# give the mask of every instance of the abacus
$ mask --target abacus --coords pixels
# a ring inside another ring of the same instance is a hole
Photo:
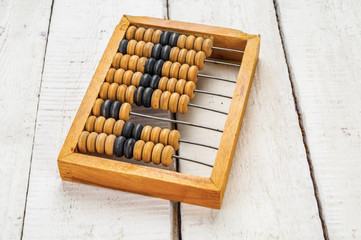
[[[59,171],[62,179],[181,202],[219,209],[223,198],[249,94],[259,55],[260,37],[256,35],[249,35],[237,30],[147,17],[138,17],[125,15],[115,29],[77,113],[58,158]],[[222,133],[221,140],[217,147],[181,138],[181,132],[176,129],[163,128],[133,123],[132,116],[183,125],[194,128],[199,128]],[[196,108],[228,116],[223,129],[207,126],[202,124],[140,113],[133,109],[137,107],[146,108],[180,114],[187,114],[189,108]],[[155,165],[170,166],[175,159],[189,161],[195,164],[199,163],[212,168],[212,175],[208,178],[152,167]],[[216,158],[213,165],[178,155],[177,151],[181,144],[193,144],[197,146],[217,150]],[[234,96],[197,89],[196,84],[198,77],[227,82],[234,84]],[[191,103],[196,94],[207,94],[231,99],[228,112],[222,111]],[[237,80],[228,79],[201,73],[204,65],[209,64],[223,64],[239,68]],[[134,160],[130,162],[121,161],[121,157]],[[151,163],[146,166],[136,163],[140,162]]]

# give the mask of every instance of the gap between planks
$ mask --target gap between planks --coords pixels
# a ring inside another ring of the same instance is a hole
[[[327,226],[324,219],[324,215],[321,202],[319,198],[319,192],[313,169],[313,166],[311,156],[308,145],[308,141],[304,126],[304,124],[301,112],[301,108],[295,92],[293,74],[292,76],[292,71],[290,67],[289,58],[288,52],[284,42],[284,36],[281,24],[279,18],[278,0],[273,0],[273,4],[275,9],[276,18],[280,37],[283,50],[289,77],[296,112],[298,116],[298,121],[302,136],[302,138],[305,149],[307,160],[309,167],[310,175],[312,182],[314,191],[314,195],[317,203],[318,211],[322,227],[324,239],[329,240]]]

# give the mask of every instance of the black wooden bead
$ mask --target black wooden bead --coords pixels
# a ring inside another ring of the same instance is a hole
[[[179,37],[179,34],[174,32],[170,35],[168,44],[172,47],[173,47],[177,46],[177,42]]]
[[[125,123],[123,127],[122,133],[121,135],[128,139],[129,138],[132,136],[133,129],[134,127],[134,123],[128,121],[128,122]]]
[[[143,86],[144,88],[149,87],[150,83],[152,77],[148,74],[146,73],[147,74],[143,74],[140,80],[140,86]]]
[[[131,159],[133,156],[134,144],[135,146],[136,140],[132,138],[128,138],[130,139],[127,139],[124,145],[123,152],[124,152],[124,156],[128,159]]]
[[[134,95],[134,103],[138,106],[142,106],[142,99],[144,88],[143,86],[138,86],[140,87],[137,87],[135,92]]]
[[[160,78],[158,75],[153,75],[152,79],[150,83],[150,87],[154,89],[157,89],[159,84]]]
[[[149,108],[151,105],[151,100],[153,92],[153,89],[150,87],[149,87],[145,89],[143,93],[143,97],[142,100],[143,106]]]
[[[110,117],[110,108],[113,102],[111,100],[107,99],[108,100],[105,100],[101,107],[101,115],[105,117],[106,119]]]
[[[164,62],[162,59],[160,59],[154,64],[153,73],[154,74],[160,76],[161,76],[162,72],[162,69]]]
[[[127,53],[127,49],[128,43],[129,41],[125,39],[124,39],[120,42],[119,46],[118,51],[119,52],[123,54],[126,54]]]
[[[152,76],[153,72],[154,64],[156,63],[156,59],[152,58],[150,58],[146,61],[145,66],[145,73],[151,74]]]
[[[160,44],[164,45],[168,45],[169,40],[170,36],[172,33],[173,32],[165,31],[161,34],[160,40]]]
[[[152,58],[159,59],[160,57],[163,46],[162,45],[158,43],[159,44],[155,44],[152,49],[151,56]]]
[[[137,124],[133,129],[132,137],[136,140],[140,140],[141,134],[143,129],[143,125],[139,124]]]
[[[114,155],[118,157],[122,157],[123,155],[124,143],[126,142],[126,138],[124,136],[120,136],[118,137],[117,137],[114,143],[113,149],[114,153]]]
[[[167,45],[163,47],[162,50],[161,55],[161,59],[165,60],[163,61],[168,61],[169,59],[171,48],[169,45]]]
[[[118,101],[114,101],[111,106],[110,109],[110,117],[115,119],[118,120],[119,116],[120,106],[121,108],[121,102]]]

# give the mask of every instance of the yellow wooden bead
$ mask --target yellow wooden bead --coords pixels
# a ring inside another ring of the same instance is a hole
[[[158,30],[154,31],[152,38],[152,43],[156,44],[159,43],[161,35],[162,35],[162,31],[161,30]]]
[[[188,52],[188,50],[184,48],[180,50],[178,54],[178,59],[177,59],[179,63],[183,64],[186,63],[186,56]]]
[[[127,86],[123,84],[119,86],[117,90],[117,94],[116,96],[117,100],[121,102],[121,103],[125,103],[125,95],[127,88]]]
[[[144,47],[143,52],[144,53],[142,53],[144,57],[149,58],[151,57],[151,53],[154,46],[154,43],[150,42],[147,42]]]
[[[162,76],[164,76],[168,78],[170,74],[170,69],[172,65],[172,62],[171,61],[167,61],[163,64],[162,71]]]
[[[131,84],[137,87],[139,86],[140,82],[140,81],[142,74],[141,72],[135,72],[132,77]]]
[[[193,49],[197,52],[202,50],[202,46],[204,41],[204,38],[200,37],[197,37],[194,42],[194,44]]]
[[[182,94],[184,95],[181,95],[179,100],[178,107],[178,113],[183,114],[185,114],[188,110],[188,105],[190,101],[190,99],[188,95]]]
[[[106,120],[105,117],[101,116],[97,118],[94,125],[94,131],[98,133],[102,133],[103,132],[103,128]]]
[[[112,63],[112,67],[116,69],[118,69],[120,65],[120,61],[123,55],[124,54],[117,52],[119,53],[116,53],[113,59]]]
[[[178,55],[180,51],[181,50],[177,47],[173,47],[170,52],[169,56],[169,60],[172,62],[176,62],[178,59]]]
[[[125,70],[120,68],[115,72],[114,78],[114,82],[120,85],[123,83],[123,76],[125,72]]]
[[[159,142],[163,144],[163,145],[167,145],[168,143],[169,133],[170,135],[171,130],[166,128],[164,129],[162,129],[162,130],[159,137]]]
[[[174,92],[173,94],[172,92],[169,102],[169,111],[172,113],[176,113],[178,108],[178,103],[180,96],[180,94],[176,92]]]
[[[108,135],[105,142],[105,154],[109,156],[113,156],[114,152],[113,153],[114,147],[114,143],[116,139],[116,136],[112,134],[113,135]]]
[[[195,56],[195,60],[194,64],[198,67],[199,70],[202,70],[204,68],[206,55],[203,51],[199,51]]]
[[[98,98],[94,103],[92,110],[93,115],[98,117],[99,116],[100,116],[101,107],[104,102],[104,100],[100,98]]]
[[[107,138],[107,134],[103,133],[101,133],[97,136],[96,143],[96,152],[100,154],[104,154],[105,150],[105,142]]]
[[[140,41],[143,40],[143,37],[146,30],[144,27],[140,27],[136,30],[134,38],[136,41]]]
[[[190,65],[190,66],[194,65],[195,61],[196,51],[192,49],[193,50],[189,50],[186,56],[186,63]]]
[[[116,122],[117,121],[113,118],[109,118],[107,119],[106,120],[104,124],[103,131],[103,132],[109,135],[113,133],[113,129]]]
[[[100,91],[99,92],[99,97],[103,99],[104,100],[106,100],[108,95],[108,91],[110,84],[108,82],[104,82],[101,87]]]
[[[85,130],[89,132],[93,132],[94,130],[94,125],[96,120],[96,116],[93,116],[93,115],[89,117],[88,118],[85,125]]]
[[[179,36],[177,43],[177,47],[181,49],[185,48],[186,40],[187,40],[187,36],[183,34]]]
[[[188,64],[182,64],[179,70],[179,74],[178,77],[179,79],[183,79],[186,80],[187,78],[188,71],[190,67]]]
[[[135,26],[131,26],[129,27],[128,28],[126,34],[126,39],[129,40],[134,39],[134,36],[137,29]]]
[[[198,67],[193,65],[193,66],[190,67],[188,71],[187,78],[188,81],[192,81],[196,83],[197,81]]]
[[[150,140],[151,130],[152,132],[152,127],[148,125],[144,127],[141,133],[141,140],[146,141],[144,142],[148,142]]]
[[[146,142],[143,148],[142,155],[142,160],[147,163],[151,162],[151,158],[153,149],[155,144],[154,143],[149,141],[150,142]]]
[[[195,91],[196,87],[195,83],[191,81],[189,81],[185,84],[184,93],[184,94],[188,95],[191,101],[193,99],[195,95]]]
[[[173,155],[175,154],[175,151],[173,147],[169,145],[165,146],[162,152],[161,159],[161,161],[162,165],[167,167],[171,165],[174,159]]]
[[[143,53],[144,47],[146,43],[144,41],[141,41],[137,42],[135,49],[135,55],[139,55],[137,56],[141,57],[143,56]]]
[[[127,47],[127,54],[132,55],[136,54],[135,53],[135,49],[137,42],[137,41],[133,39],[129,41]]]
[[[177,81],[175,88],[175,92],[180,93],[178,94],[183,94],[186,83],[186,80],[182,79],[181,79]]]
[[[87,140],[87,151],[91,153],[96,153],[96,140],[98,136],[98,133],[94,132],[92,132],[88,135]]]
[[[175,91],[175,87],[177,83],[177,79],[175,78],[170,78],[168,81],[166,90],[172,93]]]
[[[145,143],[143,140],[139,140],[135,143],[133,151],[133,158],[138,161],[142,160],[142,154]]]
[[[139,59],[137,65],[137,71],[143,73],[144,73],[144,70],[145,64],[147,60],[147,58],[143,57]]]
[[[113,83],[114,79],[114,77],[116,70],[115,68],[110,68],[107,73],[106,78],[105,77],[106,82],[111,83]]]
[[[140,60],[139,56],[135,55],[134,55],[129,59],[128,68],[128,69],[134,72],[137,70],[137,65],[139,58]]]
[[[186,40],[185,48],[189,50],[193,49],[195,38],[196,40],[195,36],[191,35],[189,35]]]
[[[131,84],[132,77],[134,73],[132,70],[129,70],[125,71],[125,72],[123,76],[123,84],[127,85],[125,86],[130,86]]]
[[[123,103],[121,106],[119,113],[119,119],[120,119],[126,122],[129,121],[130,118],[131,106],[129,103]]]
[[[178,78],[179,70],[181,66],[182,65],[178,62],[176,62],[172,64],[170,70],[170,75],[169,73],[170,78]]]
[[[158,89],[162,91],[166,91],[167,84],[169,79],[166,77],[162,77],[159,82],[158,85]]]
[[[89,133],[88,131],[83,131],[80,135],[78,139],[78,145],[77,145],[79,152],[84,153],[88,152],[87,151],[87,140]]]
[[[117,88],[120,86],[116,83],[113,83],[109,86],[108,91],[108,99],[113,100],[111,101],[115,101],[116,99]]]
[[[121,135],[125,122],[122,120],[117,120],[114,125],[113,130],[113,134],[118,137],[119,136]]]
[[[152,28],[148,28],[145,32],[143,38],[144,41],[146,42],[150,42],[152,41],[152,37],[155,30]]]
[[[178,151],[177,150],[179,149],[179,144],[180,146],[179,140],[181,136],[180,137],[180,132],[177,130],[172,130],[169,135],[168,142],[169,145],[173,146],[174,150]]]
[[[163,92],[159,89],[155,89],[157,90],[154,90],[152,95],[151,102],[151,107],[156,110],[159,109],[160,105],[160,100],[162,93]]]
[[[159,137],[162,130],[160,127],[154,127],[151,132],[150,138],[150,142],[151,141],[156,144],[157,143],[159,142]]]
[[[123,70],[128,70],[128,66],[129,60],[131,56],[128,54],[124,55],[123,56],[121,59],[120,64],[120,68],[125,69]]]
[[[167,91],[166,91],[162,93],[160,100],[160,107],[163,111],[167,111],[169,107],[169,101],[171,94],[171,92]]]
[[[213,41],[210,39],[205,39],[202,46],[202,50],[206,55],[206,57],[210,57],[210,56],[212,52]]]
[[[162,150],[163,152],[164,146],[162,143],[157,143],[153,148],[151,159],[152,159],[152,163],[157,165],[160,164],[161,160]]]
[[[125,98],[126,98],[126,102],[132,104],[134,104],[134,94],[136,90],[136,87],[132,85],[131,85],[127,88]]]

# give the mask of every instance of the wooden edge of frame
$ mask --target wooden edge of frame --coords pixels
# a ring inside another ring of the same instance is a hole
[[[228,179],[233,159],[237,144],[242,123],[253,78],[258,60],[260,45],[260,36],[255,36],[247,41],[245,52],[237,79],[237,81],[228,114],[218,151],[217,152],[216,158],[210,179],[217,187],[221,192],[221,202],[222,202]]]

